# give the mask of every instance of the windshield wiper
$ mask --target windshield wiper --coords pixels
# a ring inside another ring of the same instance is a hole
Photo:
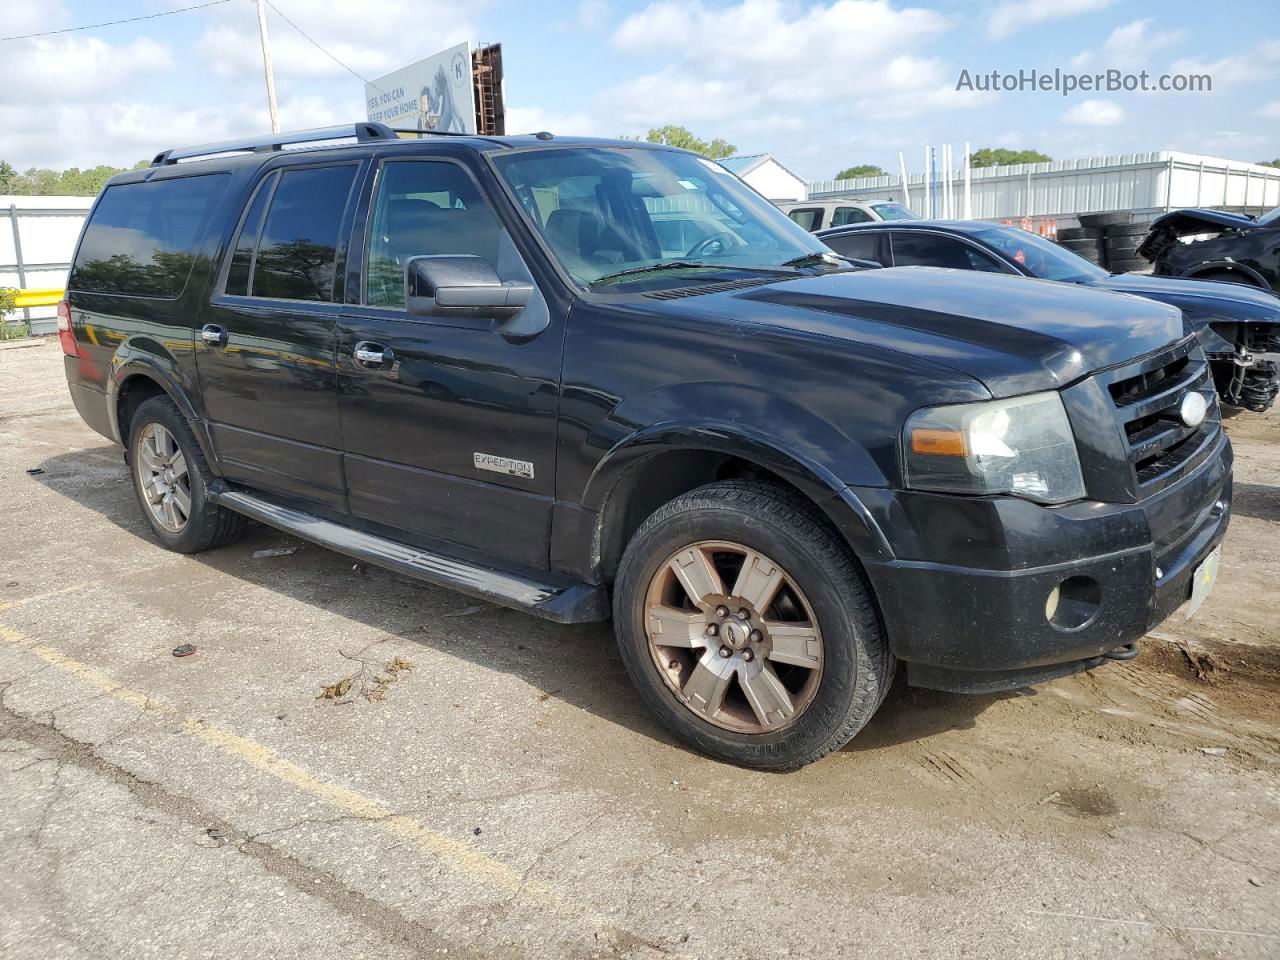
[[[591,286],[631,276],[663,271],[671,269],[711,269],[723,271],[745,271],[785,274],[790,272],[769,267],[683,260],[673,260],[647,265],[634,267],[601,276],[591,282]]]

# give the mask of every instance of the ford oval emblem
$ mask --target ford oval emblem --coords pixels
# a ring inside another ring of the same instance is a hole
[[[1184,395],[1179,405],[1179,416],[1185,425],[1192,428],[1197,427],[1205,421],[1209,405],[1203,395],[1197,392],[1190,392]]]

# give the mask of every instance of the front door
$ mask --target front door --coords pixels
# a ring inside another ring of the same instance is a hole
[[[492,317],[415,317],[404,310],[405,261],[423,255],[478,255],[490,262],[502,280],[533,281],[527,268],[476,179],[459,163],[446,159],[384,159],[376,172],[369,211],[353,242],[363,259],[361,294],[350,293],[337,330],[337,364],[345,467],[351,510],[356,516],[536,568],[546,568],[555,467],[555,446],[562,330],[539,292],[525,309],[543,320],[540,333],[518,337],[503,335]]]
[[[249,202],[217,291],[199,321],[197,364],[210,430],[222,470],[227,478],[345,511],[334,349],[340,304],[334,302],[340,242],[349,232],[351,200],[359,162],[309,166],[286,166],[263,175]]]

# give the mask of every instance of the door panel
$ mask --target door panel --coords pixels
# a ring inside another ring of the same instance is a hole
[[[343,223],[359,164],[289,167],[265,176],[250,203],[227,267],[224,287],[203,314],[197,361],[210,429],[223,473],[230,479],[345,510],[334,350],[339,305],[333,302],[340,238],[350,229]]]
[[[404,261],[416,255],[477,255],[488,259],[503,280],[533,281],[474,180],[462,166],[441,160],[387,161],[378,172],[367,243],[361,249],[369,258],[366,305],[347,304],[337,330],[337,374],[350,508],[354,515],[462,545],[539,569],[546,567],[554,474],[562,323],[551,322],[535,337],[505,337],[490,318],[412,317],[402,309]],[[383,363],[361,362],[356,356],[357,345],[386,357]],[[537,294],[526,310],[547,312],[547,303]]]

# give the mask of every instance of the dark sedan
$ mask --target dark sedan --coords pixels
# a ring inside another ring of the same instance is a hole
[[[1266,292],[1237,284],[1130,274],[1115,275],[1051,241],[1018,228],[977,221],[920,220],[856,225],[817,232],[817,236],[839,255],[877,262],[885,266],[926,266],[1013,274],[1045,280],[1077,284],[1154,299],[1180,308],[1195,327],[1210,359],[1219,396],[1225,403],[1261,412],[1272,405],[1280,388],[1275,361],[1264,359],[1259,354],[1280,352],[1280,300]]]

